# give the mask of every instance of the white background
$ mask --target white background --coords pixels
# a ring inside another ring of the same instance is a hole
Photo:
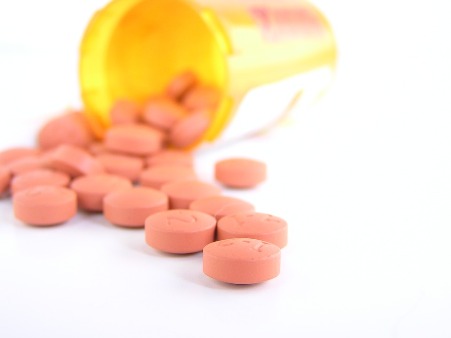
[[[294,125],[281,127],[265,137],[198,154],[197,168],[201,176],[211,181],[214,160],[228,156],[243,155],[264,159],[269,165],[269,181],[253,191],[227,193],[250,200],[260,210],[286,218],[290,228],[290,244],[283,251],[281,276],[257,286],[229,286],[214,281],[203,275],[201,254],[178,257],[161,254],[145,246],[142,230],[132,231],[111,226],[99,216],[80,215],[65,225],[48,229],[35,229],[14,220],[10,200],[0,201],[0,337],[346,337],[415,337],[442,338],[451,337],[451,90],[451,7],[447,0],[415,1],[395,1],[317,0],[334,26],[340,50],[337,80],[325,98],[311,110],[295,112]],[[3,148],[15,145],[31,145],[41,123],[65,107],[78,104],[77,50],[80,37],[90,16],[104,1],[0,0],[0,144]]]

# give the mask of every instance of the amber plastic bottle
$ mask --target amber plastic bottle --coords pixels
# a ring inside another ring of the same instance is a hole
[[[186,70],[194,71],[203,83],[216,86],[221,89],[222,99],[210,127],[203,137],[202,142],[231,139],[266,129],[281,120],[296,100],[301,98],[310,99],[323,91],[331,81],[336,59],[336,46],[332,30],[325,17],[310,2],[289,0],[268,1],[257,0],[114,0],[94,15],[84,34],[80,51],[80,80],[82,96],[89,119],[100,136],[109,124],[108,112],[116,99],[129,99],[143,105],[152,94],[160,93],[174,76]]]

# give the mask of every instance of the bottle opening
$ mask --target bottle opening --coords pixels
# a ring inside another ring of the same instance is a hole
[[[220,88],[223,94],[223,99],[209,129],[203,139],[212,139],[226,122],[231,103],[227,96],[228,71],[226,57],[228,42],[212,12],[199,8],[195,5],[182,0],[115,0],[95,15],[87,28],[81,45],[80,76],[82,95],[88,117],[99,136],[110,125],[109,112],[113,104],[119,99],[131,100],[141,105],[145,104],[149,97],[162,93],[173,77],[187,70],[194,72],[202,83]]]

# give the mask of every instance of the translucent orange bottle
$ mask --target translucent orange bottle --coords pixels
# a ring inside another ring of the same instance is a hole
[[[195,72],[202,83],[219,87],[223,96],[210,127],[203,137],[202,141],[226,140],[261,131],[273,125],[282,118],[298,98],[309,99],[316,96],[326,88],[332,78],[336,57],[336,46],[332,31],[325,17],[310,3],[298,0],[114,0],[94,15],[84,34],[80,52],[80,79],[82,96],[88,116],[100,136],[109,124],[108,112],[116,99],[129,99],[143,105],[151,95],[162,92],[172,78],[188,69]]]

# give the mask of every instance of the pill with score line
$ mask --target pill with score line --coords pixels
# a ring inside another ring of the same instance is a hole
[[[145,222],[145,237],[148,245],[160,251],[177,254],[184,254],[197,252],[201,251],[208,244],[214,241],[216,222],[215,218],[207,214],[197,211],[182,209],[177,209],[160,212],[152,215],[147,218]]]
[[[266,241],[274,244],[282,248],[287,245],[287,239],[288,229],[287,222],[281,218],[269,214],[254,212],[244,213],[229,215],[220,219],[218,223],[217,239],[220,240],[239,237],[247,237]]]
[[[203,270],[206,275],[219,281],[235,284],[254,284],[263,282],[272,279],[279,275],[280,271],[280,260],[281,256],[279,247],[273,244],[255,239],[245,238],[232,238],[208,244],[203,250]]]

